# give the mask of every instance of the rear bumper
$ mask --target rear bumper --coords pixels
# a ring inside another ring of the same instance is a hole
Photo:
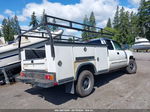
[[[33,79],[28,77],[29,78],[25,77],[18,76],[16,79],[17,81],[29,84],[33,83],[34,80]]]
[[[47,80],[43,78],[42,78],[38,76],[42,74],[44,78],[44,74],[46,73],[35,73],[34,76],[31,72],[26,72],[25,74],[27,75],[23,77],[24,76],[18,76],[16,79],[17,81],[22,82],[28,84],[30,84],[34,86],[45,88],[53,87],[54,86],[56,81],[54,80]],[[30,75],[32,74],[32,76]]]

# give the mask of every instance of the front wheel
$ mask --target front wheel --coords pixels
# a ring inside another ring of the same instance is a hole
[[[84,97],[88,95],[92,92],[94,85],[94,78],[93,74],[89,71],[87,70],[82,71],[79,75],[79,76],[76,86],[76,92],[79,96]]]
[[[137,65],[135,60],[134,59],[130,59],[129,64],[126,68],[126,72],[130,74],[136,73],[137,69]]]

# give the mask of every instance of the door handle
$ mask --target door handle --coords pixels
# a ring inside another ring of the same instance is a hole
[[[119,55],[119,52],[116,53]]]

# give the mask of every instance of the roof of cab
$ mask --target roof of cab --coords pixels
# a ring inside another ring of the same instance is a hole
[[[89,42],[97,40],[111,40],[112,42],[112,39],[104,37],[100,38],[94,39],[89,40]]]

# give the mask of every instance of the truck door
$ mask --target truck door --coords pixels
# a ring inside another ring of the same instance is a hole
[[[109,57],[108,55],[109,59],[109,66],[110,70],[113,70],[117,68],[118,66],[118,61],[119,61],[117,57],[117,52],[116,52],[114,47],[111,41],[112,40],[105,40],[105,42],[107,46],[108,49],[108,53]]]
[[[120,44],[115,41],[112,41],[113,44],[115,49],[114,52],[115,50],[115,54],[117,58],[118,63],[117,61],[118,64],[116,65],[120,68],[127,65],[127,57],[126,52],[122,49]]]

